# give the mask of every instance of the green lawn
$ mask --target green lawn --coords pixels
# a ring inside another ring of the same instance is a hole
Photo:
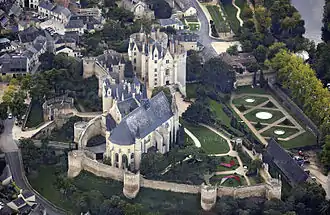
[[[278,141],[279,144],[281,144],[281,146],[287,149],[291,149],[296,148],[307,146],[315,145],[318,143],[316,142],[317,140],[316,138],[311,132],[307,131],[306,132],[302,134],[295,138],[288,141]]]
[[[231,127],[230,123],[231,119],[228,116],[223,110],[223,105],[214,100],[210,100],[210,107],[211,109],[215,114],[218,120],[221,120],[222,123],[229,127]]]
[[[256,123],[250,123],[257,129],[255,130],[260,130],[264,128],[265,127],[267,126],[262,124],[259,125],[260,127],[255,126],[258,124]]]
[[[245,178],[241,175],[235,174],[230,174],[232,175],[236,175],[240,177],[240,182],[236,181],[238,180],[232,179],[228,179],[222,184],[221,185],[221,186],[232,187],[236,187],[241,186],[246,184]],[[214,176],[210,179],[210,183],[214,185],[216,184],[220,185],[221,179],[226,176],[229,176],[227,175],[216,175]]]
[[[237,10],[232,4],[232,0],[221,0],[221,3],[222,5],[228,21],[231,27],[231,28],[235,34],[237,34],[239,30],[239,24],[240,24],[237,18],[236,19]]]
[[[198,31],[200,28],[200,26],[201,25],[197,24],[188,23],[189,29],[191,31]]]
[[[31,107],[30,112],[27,117],[28,117],[26,122],[25,127],[31,128],[36,127],[44,122],[43,113],[42,104],[36,101],[30,101],[32,102],[32,106]]]
[[[223,33],[231,31],[227,24],[224,20],[220,12],[220,10],[219,6],[213,5],[206,5],[206,7],[210,14],[212,19],[213,20],[218,32],[219,33]]]
[[[223,157],[219,157],[221,161],[219,164],[217,164],[216,168],[218,172],[223,171],[228,171],[237,169],[239,166],[239,165],[238,161],[236,157],[226,156],[221,156]],[[235,165],[233,167],[229,168],[225,167],[226,166],[221,166],[220,163],[222,162],[226,163],[230,163],[231,160],[234,160],[235,161]]]
[[[264,102],[268,101],[268,98],[264,97],[255,96],[249,95],[246,95],[233,99],[232,103],[236,106],[244,105],[245,106],[256,106],[262,104]],[[253,99],[256,101],[252,102],[246,102],[246,99]]]
[[[280,111],[270,110],[256,109],[244,115],[246,119],[252,122],[257,122],[266,123],[270,124],[284,117],[284,114]],[[272,114],[272,118],[268,119],[260,119],[256,117],[256,114],[259,112],[267,112]]]
[[[194,141],[190,138],[190,136],[185,133],[184,136],[185,134],[184,139],[185,137],[185,143],[184,141],[185,146],[194,145],[195,145]]]
[[[299,132],[299,130],[295,128],[290,128],[278,126],[273,126],[275,127],[272,127],[261,133],[262,136],[267,137],[273,137],[282,138],[286,138],[298,132]],[[276,130],[282,130],[286,133],[282,135],[278,135],[273,132]]]
[[[207,153],[210,154],[219,154],[226,153],[229,151],[229,147],[227,141],[220,136],[215,133],[207,128],[197,125],[193,125],[188,123],[184,123],[184,126],[196,136],[199,140],[201,144],[202,149]]]
[[[125,198],[122,193],[122,183],[111,179],[105,179],[86,172],[82,172],[77,177],[73,179],[73,183],[77,188],[77,190],[84,192],[88,192],[92,190],[97,190],[101,192],[106,199],[110,199],[114,194],[129,202],[142,204],[146,211],[163,214],[199,214],[200,208],[198,195],[186,194],[163,191],[144,188],[140,188],[140,191],[138,195],[135,199],[131,200]],[[38,177],[30,177],[29,180],[34,189],[35,189],[47,199],[56,205],[67,210],[71,214],[77,214],[76,208],[72,205],[70,201],[65,200],[62,193],[55,187],[56,179],[55,175],[59,174],[54,165],[50,166],[40,166],[38,173]],[[60,174],[66,174],[63,170]]]

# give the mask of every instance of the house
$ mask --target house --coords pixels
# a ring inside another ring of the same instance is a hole
[[[0,201],[0,214],[7,215],[13,214],[14,212],[11,208],[7,206],[4,202]]]
[[[190,0],[175,0],[175,2],[180,8],[183,13],[183,16],[186,17],[197,16],[197,11],[195,7],[194,6],[193,2]]]
[[[179,42],[184,48],[184,49],[188,51],[189,50],[200,51],[205,47],[199,42],[198,41],[199,37],[197,34],[191,33],[183,33],[175,35],[174,36],[174,40],[180,41]]]
[[[43,0],[39,3],[38,8],[38,13],[39,15],[49,19],[53,19],[60,22],[61,23],[65,24],[69,21],[71,14],[70,10],[60,5],[54,4],[47,0]]]
[[[1,38],[0,41],[0,53],[5,52],[15,51],[14,50],[15,48],[11,45],[11,41],[9,39],[5,38]]]
[[[268,143],[266,150],[262,155],[262,158],[263,162],[268,164],[270,169],[271,168],[272,168],[276,170],[281,173],[281,174],[287,181],[291,186],[295,186],[306,181],[308,179],[308,175],[286,151],[273,139],[271,139]]]
[[[36,198],[34,193],[28,190],[21,190],[19,195],[18,196],[18,197],[23,199],[28,205],[32,207],[32,206],[37,204],[36,202]]]
[[[155,18],[154,13],[144,1],[138,0],[122,0],[119,6],[131,11],[134,15],[136,20],[137,19],[143,19],[141,18],[153,19]]]
[[[6,165],[4,169],[3,169],[1,174],[0,177],[0,181],[2,185],[7,185],[11,183],[12,181],[12,176],[11,171],[9,165]]]
[[[79,8],[73,12],[75,12],[75,15],[82,16],[91,16],[97,19],[101,19],[102,17],[102,13],[101,9],[100,9],[96,7],[97,8]]]
[[[222,60],[232,67],[237,73],[243,73],[247,71],[247,66],[252,63],[256,63],[257,62],[255,58],[252,53],[238,53],[238,55],[231,55],[225,52],[224,52],[219,55],[219,56]]]
[[[184,25],[179,19],[175,18],[170,18],[166,19],[159,19],[160,26],[163,28],[170,27],[171,27],[177,30],[182,30],[184,29]]]
[[[28,57],[21,54],[5,54],[1,56],[0,57],[0,72],[2,75],[6,75],[9,74],[14,76],[17,74],[24,74],[29,73],[31,68],[30,65],[30,61]]]
[[[39,29],[33,26],[30,27],[18,33],[18,37],[20,41],[20,43],[24,45],[25,46],[31,45],[35,39],[41,36],[45,38],[46,38],[46,50],[51,51],[51,53],[54,49],[54,39],[47,30],[45,30]]]
[[[65,27],[65,32],[76,32],[80,35],[83,35],[84,33],[85,28],[86,30],[86,26],[83,21],[84,20],[79,19],[70,19],[70,20],[66,26]]]
[[[80,57],[81,55],[81,53],[73,50],[74,49],[69,46],[64,45],[59,47],[58,46],[55,50],[55,53],[56,55],[60,53],[64,53],[69,56],[74,57]]]
[[[72,16],[71,17],[69,23],[72,21],[75,22],[80,22],[82,21],[84,25],[84,30],[88,30],[90,32],[97,30],[101,30],[103,27],[103,25],[101,21],[97,19],[93,16],[89,15],[74,15]]]
[[[16,199],[8,203],[7,202],[7,206],[11,208],[13,210],[19,213],[20,214],[28,214],[31,210],[31,206],[30,206],[26,203],[22,197],[20,197]]]

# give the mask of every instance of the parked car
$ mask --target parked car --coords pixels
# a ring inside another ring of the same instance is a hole
[[[12,113],[9,113],[8,115],[8,119],[12,119],[13,118]]]

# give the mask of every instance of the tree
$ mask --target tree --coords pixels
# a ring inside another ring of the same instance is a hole
[[[323,26],[321,30],[322,30],[322,40],[327,43],[330,39],[330,2],[329,0],[325,0],[325,4],[323,8],[323,16],[322,23],[323,21]]]
[[[268,49],[268,58],[271,59],[281,50],[286,50],[286,46],[285,43],[281,42],[276,42],[272,44]]]
[[[204,64],[203,74],[204,73],[209,75],[203,75],[202,77],[202,81],[205,86],[209,86],[213,88],[215,92],[219,91],[223,93],[229,93],[233,90],[233,86],[235,81],[235,75],[234,71],[231,70],[230,66],[220,59],[218,58],[213,58],[209,60]]]
[[[321,162],[325,165],[327,169],[330,167],[330,135],[327,135],[325,139],[325,144],[323,145],[323,149],[321,155]]]
[[[235,45],[230,46],[226,51],[228,54],[233,55],[238,55],[238,47],[235,43]]]
[[[162,93],[163,91],[167,99],[170,104],[172,103],[172,95],[170,89],[167,87],[163,87],[164,86],[160,87],[155,87],[152,92],[152,97],[156,95],[162,91]]]
[[[259,63],[264,63],[264,62],[267,58],[267,51],[268,51],[266,47],[262,45],[259,45],[253,52],[254,55],[256,59]]]
[[[154,14],[156,19],[166,19],[171,17],[172,13],[172,9],[168,3],[164,0],[148,0],[147,2],[152,5],[152,10],[154,10]]]
[[[255,13],[254,11],[256,22],[258,23],[257,27],[257,31],[261,33],[263,33],[267,32],[271,25],[271,21],[270,14],[267,10],[267,9],[261,6],[259,6],[255,8]]]
[[[198,54],[196,51],[188,51],[187,55],[186,64],[186,77],[187,81],[197,81],[201,79],[201,74],[203,69],[202,64],[202,59]]]
[[[7,109],[8,111],[8,109],[6,104],[2,103],[0,103],[0,120],[3,121],[7,119],[8,117]]]

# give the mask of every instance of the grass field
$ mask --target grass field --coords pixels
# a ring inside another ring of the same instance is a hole
[[[230,28],[228,26],[226,20],[225,22],[220,12],[220,10],[219,6],[213,5],[206,5],[207,10],[208,10],[215,25],[218,32],[219,33],[221,33],[230,32]]]
[[[43,111],[42,106],[39,102],[33,101],[32,100],[32,104],[29,115],[28,116],[27,121],[25,126],[29,128],[32,128],[37,126],[43,123],[44,122],[43,115]]]
[[[262,136],[267,137],[273,137],[282,138],[286,138],[298,132],[299,132],[299,130],[295,128],[291,128],[278,126],[273,126],[275,127],[272,127],[261,133]],[[282,135],[278,135],[273,132],[276,130],[282,130],[286,133]]]
[[[189,124],[190,123],[184,123],[184,126],[198,138],[201,144],[201,146],[204,151],[209,154],[220,154],[229,152],[229,146],[226,140],[209,129],[202,126]]]
[[[221,0],[222,5],[227,18],[227,20],[229,23],[231,28],[235,34],[237,34],[239,30],[240,26],[239,26],[240,24],[237,18],[236,19],[237,10],[232,4],[232,0]],[[241,12],[243,8],[238,5],[240,4],[236,5],[239,6],[241,8]],[[238,2],[237,0],[236,2]]]
[[[195,145],[195,144],[191,138],[190,137],[190,136],[185,133],[184,136],[185,134],[184,139],[185,137],[185,143],[184,141],[185,146],[194,145]]]
[[[256,109],[244,115],[246,119],[252,122],[258,122],[271,124],[280,119],[285,116],[284,115],[281,111],[270,110]],[[256,117],[256,114],[259,112],[267,112],[272,114],[272,118],[268,119],[260,119]]]
[[[135,203],[142,204],[144,208],[148,211],[161,214],[171,214],[175,213],[182,214],[198,214],[200,210],[198,195],[176,193],[145,188],[140,188],[140,191],[138,195],[135,199],[131,200],[125,198],[122,193],[122,183],[114,180],[98,177],[86,172],[82,172],[77,177],[73,179],[73,183],[80,192],[88,192],[92,190],[99,190],[105,198],[110,199],[114,194],[131,203]],[[29,180],[34,189],[36,190],[47,199],[56,205],[67,210],[71,214],[78,214],[75,207],[71,202],[66,200],[60,190],[55,187],[56,179],[55,175],[59,173],[54,165],[50,166],[42,166],[39,168],[37,177],[29,177]],[[62,174],[65,174],[64,169]]]
[[[245,106],[255,106],[259,105],[268,100],[268,98],[264,97],[255,96],[245,95],[243,96],[242,96],[238,98],[233,99],[232,103],[236,106],[244,105]],[[246,102],[246,99],[253,99],[256,101],[252,102]]]
[[[221,120],[222,123],[229,127],[231,127],[230,123],[231,119],[228,116],[223,110],[223,105],[214,100],[210,100],[210,107],[211,109],[215,114],[218,120]]]
[[[306,132],[293,139],[292,139],[289,141],[278,141],[279,144],[281,144],[281,146],[287,149],[300,148],[298,147],[309,146],[315,145],[317,144],[317,140],[316,138],[311,132],[307,131]]]

